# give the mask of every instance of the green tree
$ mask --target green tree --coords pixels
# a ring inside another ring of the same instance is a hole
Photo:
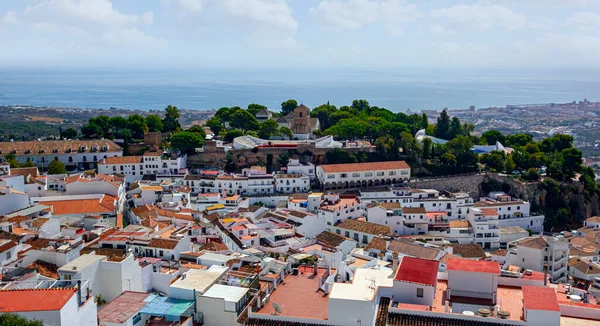
[[[522,133],[520,134],[512,134],[507,136],[506,139],[506,146],[515,147],[524,146],[528,144],[529,143],[533,142],[533,138],[531,135]]]
[[[101,131],[101,136],[105,138],[109,138],[111,129],[110,122],[110,117],[103,115],[101,115],[94,118],[89,119],[88,124],[93,124],[99,127]]]
[[[403,132],[399,140],[399,147],[402,148],[403,153],[408,156],[410,161],[416,161],[416,160],[420,154],[420,147],[417,141],[412,134],[407,132]]]
[[[342,139],[349,140],[356,139],[365,135],[367,131],[367,127],[366,122],[358,119],[344,119],[333,126],[325,130],[325,134],[332,135],[338,139]]]
[[[28,319],[19,315],[12,313],[4,313],[0,315],[0,325],[5,326],[44,326],[43,320]]]
[[[324,130],[332,126],[332,122],[331,117],[333,113],[337,112],[337,108],[333,105],[328,104],[323,104],[314,108],[311,112],[311,116],[315,116],[319,119],[320,127],[323,131]]]
[[[284,127],[279,128],[279,134],[285,137],[287,137],[287,139],[291,139],[293,138],[293,134],[292,130],[288,127],[286,126],[282,126]]]
[[[127,119],[121,116],[113,116],[115,117],[111,117],[109,122],[112,132],[112,133],[116,135],[120,130],[127,128],[128,123]]]
[[[280,167],[285,167],[288,165],[290,157],[289,152],[288,154],[287,152],[280,155],[279,155],[278,159],[278,163]]]
[[[441,158],[442,163],[453,166],[457,164],[457,161],[456,156],[450,153],[445,153],[441,156],[440,160]]]
[[[480,156],[480,161],[481,163],[486,165],[487,167],[493,171],[501,172],[504,169],[505,165],[505,156],[504,152],[498,151],[493,151],[491,152]]]
[[[514,171],[516,167],[516,165],[513,160],[512,155],[508,155],[505,161],[504,167],[504,171],[505,171],[508,173],[512,173],[512,171]]]
[[[205,139],[206,137],[206,133],[203,127],[199,125],[194,125],[192,126],[185,131],[196,133],[201,139]]]
[[[267,107],[263,105],[259,104],[249,104],[248,107],[247,111],[251,113],[252,115],[257,116],[255,115],[263,109],[267,110]]]
[[[296,100],[294,99],[290,99],[281,103],[281,114],[285,116],[286,115],[290,112],[293,112],[296,107],[298,107],[298,104]]]
[[[496,130],[488,130],[482,134],[482,138],[484,138],[487,144],[490,145],[495,145],[497,141],[503,144],[505,143],[505,136],[500,132]]]
[[[426,137],[422,139],[422,149],[423,153],[422,155],[423,159],[428,159],[432,157],[432,152],[433,148],[432,147],[433,143],[431,139],[432,138]]]
[[[351,107],[355,109],[360,112],[368,112],[370,108],[370,105],[368,101],[363,99],[359,99],[361,100],[353,100],[352,105]]]
[[[232,128],[236,128],[240,129],[244,131],[253,130],[258,130],[259,124],[256,118],[252,114],[245,110],[239,110],[231,115],[231,119],[230,124]]]
[[[170,139],[171,147],[180,151],[186,154],[192,154],[196,152],[196,149],[202,147],[204,139],[200,138],[198,134],[193,132],[186,131],[182,131],[174,134]]]
[[[89,123],[87,124],[82,126],[81,131],[81,132],[84,137],[84,138],[91,139],[98,139],[102,137],[102,130],[99,126],[94,123]]]
[[[49,163],[47,174],[51,175],[54,174],[66,174],[66,169],[63,163],[62,163],[56,159],[54,159]]]
[[[449,135],[450,127],[450,118],[447,112],[447,109],[444,109],[441,113],[437,120],[437,122],[435,130],[435,136],[442,139],[450,139]]]
[[[529,168],[526,172],[522,174],[522,178],[529,181],[535,181],[539,180],[540,176],[537,170],[537,169],[533,168]]]
[[[581,164],[583,163],[582,156],[582,152],[574,147],[570,147],[561,151],[562,161],[562,171],[566,179],[567,178],[573,178],[576,172],[581,172]]]
[[[163,120],[163,128],[164,132],[168,133],[172,133],[177,131],[181,129],[181,126],[179,122],[180,114],[178,109],[176,106],[168,105],[165,109],[165,117]]]
[[[279,134],[279,125],[273,120],[269,119],[259,124],[261,125],[260,126],[258,130],[258,134],[259,138],[266,139],[268,139]]]
[[[457,117],[453,117],[451,121],[449,131],[448,130],[448,135],[449,139],[453,139],[458,136],[464,134],[463,131],[460,121]]]
[[[456,157],[457,164],[463,166],[468,166],[473,165],[478,161],[475,155],[472,151],[473,144],[470,138],[466,136],[459,136],[445,144],[445,148],[452,154]]]
[[[17,168],[20,166],[16,159],[15,155],[11,153],[8,154],[4,156],[4,161],[8,163],[9,163],[11,168]]]
[[[141,115],[137,114],[133,114],[128,117],[128,128],[131,132],[133,138],[136,139],[141,139],[145,136],[144,135],[148,130],[148,125],[147,127],[146,121]]]
[[[145,119],[146,124],[149,132],[162,132],[163,128],[163,122],[161,118],[159,116],[155,115],[147,115]]]
[[[556,134],[549,138],[544,139],[541,145],[541,149],[546,153],[557,151],[559,152],[565,149],[572,147],[573,137],[569,135],[560,134]]]
[[[227,130],[224,140],[227,142],[233,142],[234,139],[238,137],[244,136],[244,132],[238,129]]]
[[[116,132],[115,136],[120,139],[123,139],[123,155],[126,156],[130,155],[129,145],[131,141],[132,137],[132,132],[128,129],[120,129],[120,130]]]
[[[20,167],[35,167],[36,165],[32,162],[30,158],[27,158],[26,162],[25,163],[20,165]]]
[[[73,139],[77,137],[78,133],[76,129],[74,128],[68,128],[62,132],[63,137],[66,139]]]
[[[215,135],[218,135],[223,129],[224,128],[222,123],[220,119],[216,116],[214,116],[206,121],[206,126],[208,126]]]

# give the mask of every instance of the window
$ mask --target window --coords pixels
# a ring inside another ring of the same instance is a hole
[[[417,296],[418,298],[422,298],[423,296],[423,288],[417,288]]]
[[[396,175],[396,171],[389,171],[389,175],[392,176]]]
[[[159,253],[160,256],[163,256],[164,254],[163,250],[160,250]]]
[[[327,177],[327,179],[334,179],[335,178],[335,174],[328,174]]]
[[[368,243],[368,239],[367,235],[363,235],[362,243],[363,242],[364,243]],[[387,222],[386,223],[387,225]]]
[[[339,234],[342,232],[338,229],[336,229],[336,233]]]
[[[354,178],[359,177],[360,177],[360,173],[354,173],[353,172],[352,177],[356,177]]]
[[[73,162],[73,157],[71,156],[69,156],[68,162]]]
[[[350,237],[350,235],[349,231],[345,231],[345,235],[346,237]]]
[[[365,177],[372,177],[373,173],[372,175],[372,172],[365,172]]]
[[[383,176],[384,174],[384,172],[382,171],[378,172],[375,174],[378,176]]]
[[[7,260],[11,258],[12,255],[10,249],[8,252],[7,250],[6,257]]]

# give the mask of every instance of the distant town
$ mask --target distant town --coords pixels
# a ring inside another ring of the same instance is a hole
[[[160,111],[101,110],[62,108],[0,107],[4,141],[0,142],[0,318],[21,325],[245,325],[250,326],[349,325],[578,325],[600,322],[600,191],[593,168],[586,166],[580,146],[587,149],[589,164],[596,149],[593,133],[600,103],[583,102],[542,106],[395,113],[360,100],[339,108],[327,103],[312,109],[290,98],[275,111],[258,104],[202,112],[180,110],[171,105]]]

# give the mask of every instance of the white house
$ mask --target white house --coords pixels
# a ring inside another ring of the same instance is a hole
[[[540,236],[538,237],[529,237],[509,244],[509,255],[510,264],[535,271],[544,272],[544,265],[548,264],[548,271],[553,281],[566,281],[568,273],[567,272],[569,253],[569,243],[563,238],[558,238],[552,237]]]
[[[346,164],[333,164],[319,165],[316,169],[316,176],[320,183],[323,189],[338,189],[390,184],[406,181],[410,180],[410,166],[404,161],[388,161],[386,162],[352,163]]]
[[[365,206],[355,195],[342,195],[330,193],[323,196],[323,200],[318,209],[318,217],[326,220],[328,227],[346,219],[352,219],[360,217],[365,214]]]
[[[437,277],[439,261],[408,257],[403,257],[395,275],[392,290],[394,301],[399,303],[400,308],[403,303],[408,304],[415,304],[429,306],[433,306],[434,299],[437,282]]]
[[[196,307],[197,311],[202,313],[204,317],[204,322],[206,325],[225,326],[234,325],[238,324],[237,320],[239,315],[246,306],[251,297],[251,293],[249,289],[244,287],[239,287],[219,284],[215,284],[203,294],[196,297]]]
[[[2,309],[1,313],[14,313],[29,319],[43,320],[44,325],[57,326],[71,325],[76,326],[97,326],[97,305],[92,297],[86,299],[85,293],[82,293],[75,288],[51,288],[49,289],[38,288],[34,289],[23,289],[0,291],[0,301],[2,304]]]
[[[144,175],[153,175],[164,174],[171,175],[186,172],[187,155],[182,155],[176,151],[166,152],[156,149],[145,152],[142,156],[107,157],[101,160],[98,164],[98,171],[102,174],[120,174],[125,176],[127,185],[142,179]]]
[[[561,312],[554,288],[537,286],[522,286],[523,298],[524,319],[528,325],[537,326],[557,326],[561,324]]]
[[[289,174],[275,174],[275,188],[276,192],[281,193],[285,193],[308,192],[310,189],[310,178],[301,174]]]
[[[298,159],[290,159],[287,166],[287,173],[294,174],[299,174],[303,176],[308,176],[311,181],[316,178],[315,171],[315,165],[309,162],[303,163]]]
[[[450,302],[455,301],[454,298],[470,298],[482,300],[486,300],[490,306],[496,304],[498,281],[500,274],[500,268],[498,262],[486,261],[476,261],[457,258],[449,258],[446,267],[448,274],[448,297]],[[453,312],[460,308],[452,304]]]

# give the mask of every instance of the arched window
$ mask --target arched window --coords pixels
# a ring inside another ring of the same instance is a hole
[[[299,117],[302,117],[303,115],[303,113],[301,111],[299,114]]]

